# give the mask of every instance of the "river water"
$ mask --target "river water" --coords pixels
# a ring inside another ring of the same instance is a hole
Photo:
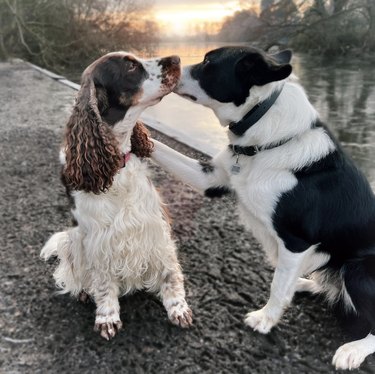
[[[295,73],[304,87],[311,101],[317,109],[323,119],[339,139],[347,151],[355,159],[375,187],[375,62],[368,59],[342,57],[335,59],[329,59],[317,56],[294,54],[292,62]],[[191,103],[172,94],[167,97],[158,105],[148,110],[145,117],[156,119],[167,126],[171,135],[209,154],[214,154],[218,149],[227,144],[226,133],[210,110]],[[161,43],[151,55],[165,56],[175,54],[180,56],[183,64],[191,64],[201,61],[205,52],[223,45],[219,43]]]

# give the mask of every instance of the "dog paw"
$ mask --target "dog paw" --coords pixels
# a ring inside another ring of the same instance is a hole
[[[358,368],[365,359],[367,354],[361,350],[358,346],[357,342],[353,342],[342,345],[338,348],[333,358],[332,363],[337,370],[352,370]]]
[[[96,318],[95,323],[94,330],[100,333],[101,336],[107,340],[109,340],[113,338],[118,332],[122,327],[122,323],[118,315],[111,315],[107,316],[101,315],[97,315]]]
[[[171,322],[175,325],[179,326],[183,328],[188,328],[193,325],[192,324],[193,320],[192,316],[192,312],[188,305],[187,305],[186,301],[183,301],[171,306],[168,311],[168,316]]]
[[[265,334],[269,333],[272,328],[276,323],[278,321],[274,321],[266,312],[264,308],[257,311],[254,311],[247,314],[245,320],[244,319],[245,324],[251,327],[254,331],[258,331],[260,333]]]

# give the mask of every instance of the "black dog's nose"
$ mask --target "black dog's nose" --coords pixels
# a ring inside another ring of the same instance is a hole
[[[181,60],[179,56],[175,55],[174,55],[170,57],[171,64],[176,65],[180,64]]]

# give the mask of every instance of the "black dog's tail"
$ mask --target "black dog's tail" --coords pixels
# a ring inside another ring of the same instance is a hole
[[[350,331],[357,339],[362,338],[369,333],[375,334],[375,248],[372,248],[359,256],[346,262],[342,269],[343,278],[347,292],[356,311],[349,313],[350,321],[349,325],[350,327]]]

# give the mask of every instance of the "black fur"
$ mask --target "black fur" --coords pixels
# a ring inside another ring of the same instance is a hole
[[[231,191],[229,188],[222,186],[217,186],[219,187],[214,187],[206,189],[205,192],[205,196],[210,198],[221,197],[223,196],[231,193]]]
[[[375,196],[368,182],[362,173],[340,147],[336,146],[336,150],[324,158],[303,169],[293,172],[299,182],[295,188],[282,195],[277,205],[273,219],[275,228],[279,235],[284,241],[288,249],[293,252],[302,252],[313,244],[320,243],[319,250],[330,253],[332,264],[336,263],[339,267],[356,252],[375,246]]]
[[[311,128],[322,128],[329,134],[335,145],[335,149],[332,153],[312,164],[298,170],[291,170],[297,179],[297,184],[293,189],[283,194],[276,205],[272,219],[274,228],[278,235],[284,242],[287,249],[294,253],[304,252],[313,245],[317,245],[317,251],[329,254],[329,261],[318,271],[324,271],[332,287],[343,286],[351,300],[339,293],[336,306],[341,308],[356,335],[355,339],[363,338],[369,333],[375,333],[375,196],[367,180],[348,155],[344,152],[336,139],[320,121],[311,124]],[[290,65],[291,53],[286,51],[271,55],[253,48],[245,47],[224,47],[209,52],[202,63],[194,65],[191,69],[191,75],[209,97],[223,103],[233,103],[238,106],[245,102],[253,85],[261,86],[273,81],[281,80],[289,76],[292,69]],[[206,191],[206,196],[221,196],[221,191],[230,191],[223,187],[216,187]]]
[[[207,174],[210,173],[214,172],[215,168],[211,162],[201,161],[198,163],[201,165],[202,169],[203,172]]]
[[[370,326],[366,332],[375,331],[375,196],[368,182],[363,174],[335,141],[336,145],[336,150],[324,158],[303,169],[294,172],[298,182],[295,188],[282,195],[277,205],[273,218],[274,227],[280,237],[284,242],[287,249],[293,252],[303,252],[311,246],[319,243],[318,251],[328,253],[331,257],[325,268],[342,274],[348,292],[360,318],[355,319]],[[326,126],[317,122],[316,127]]]
[[[250,88],[255,85],[264,85],[271,82],[284,79],[291,74],[292,68],[288,61],[291,57],[290,51],[285,51],[275,55],[269,55],[260,50],[250,47],[223,47],[207,53],[203,62],[199,63],[192,67],[191,73],[192,77],[198,81],[202,89],[212,98],[221,102],[232,102],[238,106],[244,103],[249,94]]]

